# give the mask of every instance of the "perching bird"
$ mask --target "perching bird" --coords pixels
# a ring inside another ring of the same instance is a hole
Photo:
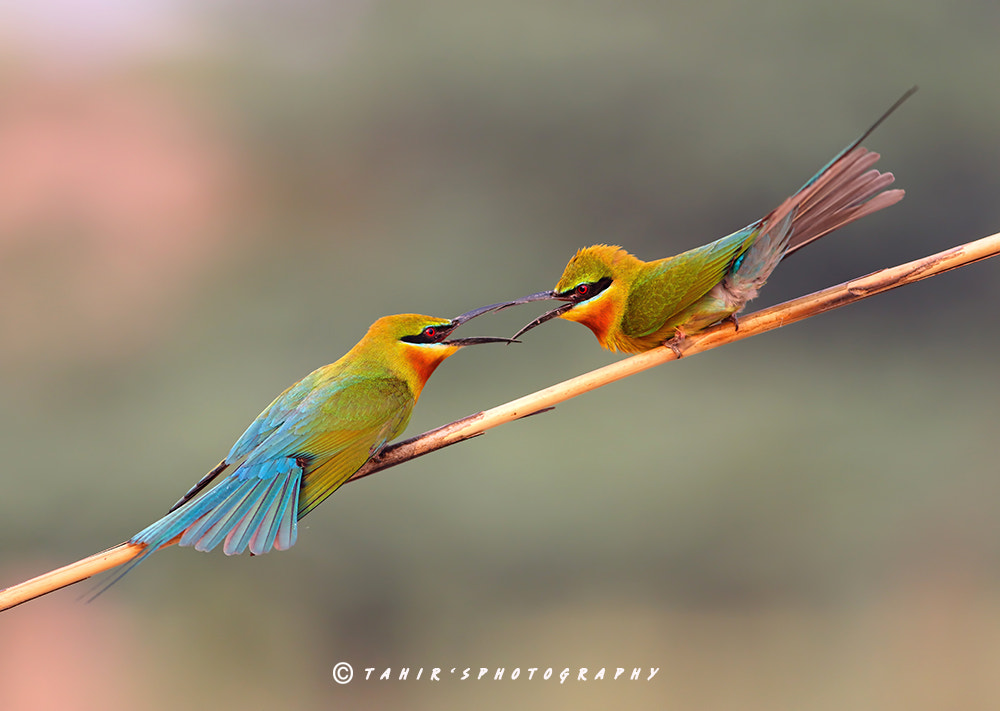
[[[179,538],[179,545],[209,552],[221,543],[227,556],[250,550],[253,555],[290,548],[297,540],[297,521],[314,509],[404,429],[426,382],[439,364],[465,346],[495,342],[510,343],[510,338],[447,338],[462,323],[503,306],[497,303],[449,319],[411,314],[387,316],[376,321],[361,340],[339,360],[316,370],[284,391],[252,422],[223,461],[192,488],[167,515],[129,539],[129,543],[146,545],[146,550],[123,570],[104,590],[150,554]],[[231,466],[234,470],[208,492],[196,497],[211,481]]]
[[[567,265],[555,289],[519,299],[511,304],[553,299],[567,302],[526,325],[513,338],[557,316],[582,323],[593,331],[602,346],[613,351],[640,352],[665,344],[679,354],[684,337],[728,318],[733,319],[758,292],[780,260],[834,230],[902,200],[903,190],[886,190],[895,178],[872,167],[880,157],[859,144],[916,90],[916,86],[905,93],[863,135],[847,147],[766,217],[714,242],[668,258],[645,263],[618,246],[596,245],[579,250]]]

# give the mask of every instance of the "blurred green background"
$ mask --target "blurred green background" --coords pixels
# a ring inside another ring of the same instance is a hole
[[[706,243],[762,216],[865,128],[912,83],[922,89],[867,142],[909,195],[902,203],[837,233],[780,267],[754,309],[997,231],[1000,188],[1000,5],[980,1],[758,2],[287,2],[49,0],[3,6],[0,21],[0,585],[10,584],[117,543],[151,522],[223,455],[253,417],[286,385],[345,352],[381,314],[409,311],[445,315],[552,286],[574,248],[597,242],[621,243],[645,259]],[[0,616],[0,708],[365,708],[647,707],[686,709],[992,709],[1000,705],[1000,486],[995,465],[1000,386],[996,365],[1000,262],[985,262],[756,338],[639,375],[474,440],[344,488],[308,518],[292,551],[255,558],[163,551],[89,607],[64,590]],[[614,360],[581,326],[554,322],[519,346],[462,352],[436,373],[410,424],[413,434]],[[332,682],[330,669],[338,660],[362,667],[661,667],[652,682]],[[481,319],[466,335],[506,335],[537,313],[524,310]]]

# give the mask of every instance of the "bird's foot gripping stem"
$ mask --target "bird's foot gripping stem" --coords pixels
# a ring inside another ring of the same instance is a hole
[[[675,334],[672,338],[665,341],[663,345],[667,346],[672,350],[678,359],[683,357],[682,347],[688,335],[680,328],[675,328]]]

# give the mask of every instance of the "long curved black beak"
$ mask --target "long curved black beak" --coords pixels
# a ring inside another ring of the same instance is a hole
[[[523,327],[516,333],[511,338],[516,339],[521,335],[537,326],[562,314],[571,309],[575,304],[572,302],[567,302],[543,314]],[[511,301],[499,306],[497,310],[510,306],[517,305],[539,301],[554,300],[567,300],[567,297],[559,294],[553,290],[540,292]]]
[[[480,316],[489,313],[496,312],[514,304],[514,302],[502,302],[480,307],[464,313],[452,319],[452,326],[453,328]]]
[[[566,297],[558,294],[553,290],[548,290],[505,302],[501,302],[477,308],[456,317],[452,320],[452,328],[487,313],[496,312],[512,306],[547,300],[565,300]],[[499,338],[474,338],[449,340],[444,342],[454,345],[472,345],[481,343],[498,342],[515,343],[520,335],[543,323],[564,313],[573,307],[574,303],[568,302],[542,315],[521,329],[509,339]]]
[[[516,304],[516,302],[502,302],[480,307],[464,313],[452,319],[449,330],[453,330],[464,323],[485,314],[495,312]],[[473,337],[469,338],[449,339],[442,342],[449,345],[465,346],[482,344],[487,343],[517,343],[516,339],[497,337]]]
[[[519,343],[521,342],[513,338],[493,337],[472,337],[468,338],[448,339],[441,343],[454,346],[466,346],[490,343]]]
[[[552,290],[541,292],[509,301],[492,304],[475,309],[455,317],[451,322],[456,326],[466,322],[486,313],[496,312],[505,309],[509,307],[538,301],[558,299],[564,298],[558,295]]]
[[[567,302],[541,315],[537,318],[524,326],[512,336],[512,339],[516,339],[526,332],[552,319],[557,317],[570,310],[576,305],[572,302]],[[551,297],[555,299],[560,297]]]
[[[540,301],[559,299],[563,298],[553,290],[548,290],[523,297],[507,302],[501,305],[500,308],[506,308],[510,306],[518,305]]]

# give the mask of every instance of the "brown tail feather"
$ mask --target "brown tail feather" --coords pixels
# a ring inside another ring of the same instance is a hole
[[[871,167],[879,160],[879,155],[859,146],[846,153],[806,187],[786,200],[765,219],[766,224],[781,220],[793,212],[792,235],[784,253],[785,257],[834,230],[891,205],[902,199],[904,190],[886,190],[894,181],[892,173],[882,173]]]
[[[918,89],[914,86],[907,91],[860,136],[803,187],[762,220],[764,231],[775,225],[781,225],[791,216],[792,226],[783,258],[840,227],[898,202],[905,195],[901,189],[887,190],[894,180],[892,173],[882,173],[873,168],[880,156],[859,145],[890,115]]]

